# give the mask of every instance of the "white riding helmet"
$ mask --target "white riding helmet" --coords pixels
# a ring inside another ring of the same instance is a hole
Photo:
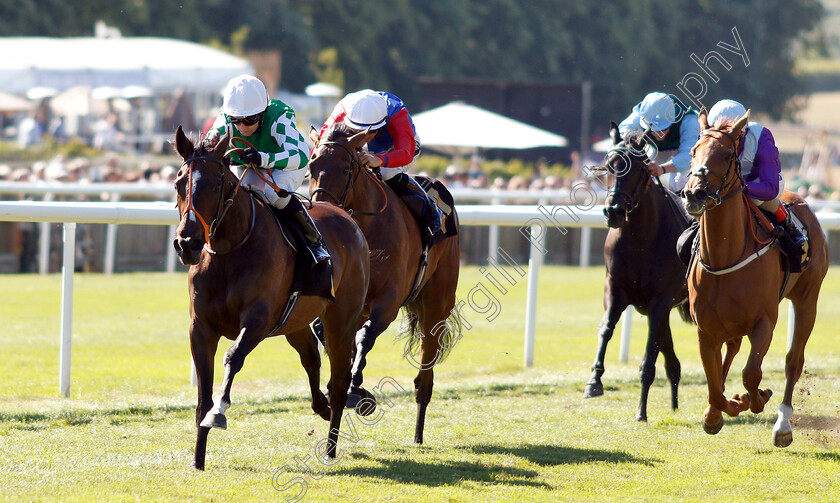
[[[716,103],[709,112],[707,118],[709,125],[713,125],[719,122],[723,122],[736,121],[746,114],[746,109],[742,104],[736,101],[728,99],[724,99]]]
[[[376,130],[385,125],[387,117],[387,100],[380,94],[370,89],[366,89],[349,94],[342,100],[346,115],[344,122],[347,126],[357,130]]]
[[[640,125],[645,129],[649,126],[655,131],[662,131],[669,128],[676,120],[676,107],[674,101],[669,95],[659,92],[654,92],[646,95],[642,102],[638,107],[638,111],[640,116]]]
[[[264,84],[256,77],[249,75],[241,75],[230,80],[224,91],[223,105],[221,109],[226,115],[236,117],[248,117],[263,112],[267,107],[269,103],[269,98]]]

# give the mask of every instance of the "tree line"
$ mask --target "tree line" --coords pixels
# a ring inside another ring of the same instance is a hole
[[[0,36],[89,36],[96,19],[120,28],[125,36],[156,36],[180,38],[225,47],[233,51],[279,48],[282,52],[282,86],[297,92],[316,80],[327,80],[351,90],[366,87],[391,90],[410,103],[418,98],[417,77],[495,80],[510,82],[593,83],[593,119],[596,125],[610,119],[620,120],[647,92],[658,90],[683,98],[678,83],[695,96],[706,93],[700,101],[708,106],[724,96],[739,99],[748,107],[776,118],[790,117],[806,88],[793,73],[795,45],[814,32],[825,11],[818,0],[616,0],[609,2],[583,2],[575,0],[395,0],[384,2],[353,0],[178,0],[0,0]],[[734,29],[740,37],[745,58],[719,44],[737,47]]]

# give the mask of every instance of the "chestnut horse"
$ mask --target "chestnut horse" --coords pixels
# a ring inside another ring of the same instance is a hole
[[[803,369],[805,347],[815,322],[819,291],[828,268],[828,249],[825,236],[816,217],[803,199],[786,190],[780,200],[794,205],[789,208],[808,229],[810,261],[801,272],[787,275],[782,268],[782,252],[773,243],[771,231],[761,232],[754,222],[747,197],[743,194],[744,182],[737,153],[742,131],[747,124],[749,111],[737,121],[709,126],[705,109],[700,113],[701,135],[692,152],[692,166],[689,180],[684,190],[685,205],[690,214],[700,217],[699,251],[689,268],[688,285],[691,314],[697,324],[701,360],[707,377],[709,405],[703,416],[703,427],[707,433],[716,434],[723,425],[722,411],[733,417],[748,409],[755,413],[761,413],[773,392],[759,389],[762,376],[761,364],[769,348],[778,315],[778,306],[782,296],[791,299],[795,313],[793,340],[787,354],[785,368],[785,389],[772,434],[773,445],[786,448],[793,441],[790,420],[794,387]],[[727,399],[724,394],[725,379],[745,333],[750,340],[751,350],[742,377],[747,393]],[[724,343],[727,347],[722,360],[720,355]]]
[[[321,139],[314,130],[311,135],[316,144],[310,163],[310,190],[313,200],[329,200],[350,212],[367,238],[371,253],[371,278],[364,310],[366,321],[356,334],[356,350],[352,374],[351,393],[355,393],[375,404],[375,398],[362,387],[366,356],[373,346],[376,339],[396,318],[402,305],[408,310],[409,331],[404,355],[419,372],[414,381],[417,412],[414,442],[422,445],[426,409],[432,395],[434,366],[443,360],[461,336],[461,320],[455,307],[455,298],[460,262],[459,235],[454,235],[433,246],[427,257],[428,266],[422,287],[413,299],[408,299],[413,290],[424,247],[418,222],[395,192],[363,166],[356,155],[365,137],[365,132],[354,135],[345,125],[338,123],[329,129]],[[419,342],[419,361],[412,355]],[[454,208],[449,218],[458,223]],[[373,411],[367,409],[356,409],[365,415]]]
[[[341,417],[346,401],[354,333],[359,324],[369,278],[368,246],[356,223],[342,211],[329,204],[315,204],[310,211],[331,255],[335,303],[319,296],[301,295],[289,315],[286,309],[295,270],[296,253],[286,241],[269,208],[240,187],[239,180],[230,170],[226,152],[229,140],[225,135],[214,145],[204,142],[195,147],[179,127],[176,133],[176,147],[184,162],[175,181],[177,204],[181,217],[174,246],[182,262],[189,266],[190,316],[190,342],[198,380],[198,402],[196,410],[197,437],[194,464],[197,469],[204,469],[207,436],[211,427],[226,429],[225,409],[231,404],[230,392],[234,376],[242,367],[246,356],[265,338],[282,333],[297,352],[307,374],[312,396],[312,410],[330,422],[327,455],[334,457]],[[309,324],[318,317],[322,319],[330,361],[329,401],[320,390],[320,354]],[[213,405],[212,394],[215,352],[221,336],[235,341],[224,355],[225,373],[221,393]]]
[[[605,165],[607,171],[615,177],[615,186],[609,191],[604,211],[609,229],[604,247],[606,274],[604,297],[605,312],[598,331],[598,347],[590,379],[584,390],[584,397],[588,398],[604,395],[601,377],[605,371],[604,364],[607,343],[611,338],[618,320],[628,305],[632,305],[641,313],[648,317],[648,336],[646,348],[640,366],[641,394],[636,420],[646,422],[648,393],[655,377],[655,364],[659,353],[663,354],[666,372],[671,386],[671,408],[676,411],[678,404],[678,388],[681,371],[680,363],[675,353],[669,318],[672,308],[677,306],[684,320],[688,321],[685,267],[678,257],[675,248],[678,237],[688,224],[688,216],[683,213],[676,197],[658,183],[653,183],[647,167],[647,155],[644,150],[646,144],[645,135],[620,137],[617,125],[612,121],[609,133],[614,143],[609,151]]]

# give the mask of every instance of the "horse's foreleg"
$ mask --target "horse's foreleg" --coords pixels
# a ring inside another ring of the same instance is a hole
[[[763,411],[765,404],[773,393],[770,389],[760,391],[759,386],[763,375],[761,367],[764,358],[769,348],[772,337],[773,328],[775,323],[765,317],[758,320],[754,326],[749,336],[751,348],[747,363],[742,373],[743,383],[748,395],[742,398],[743,405],[748,406],[753,413],[759,413]]]
[[[191,350],[197,378],[197,389],[198,397],[196,411],[196,418],[197,436],[194,457],[193,467],[200,470],[204,470],[207,438],[210,428],[202,427],[200,423],[212,406],[212,395],[214,368],[213,362],[219,338],[206,338],[201,334],[193,323],[190,336],[191,342]]]
[[[395,320],[400,306],[374,306],[371,310],[370,317],[355,334],[355,350],[351,374],[350,394],[355,395],[360,395],[360,391],[363,381],[363,372],[366,365],[366,356],[375,344],[376,338]],[[348,406],[355,406],[355,403],[348,403]],[[359,401],[354,396],[354,401]]]
[[[786,380],[783,398],[778,410],[778,418],[773,428],[772,439],[774,445],[778,447],[786,447],[792,443],[792,432],[791,425],[789,420],[793,413],[792,398],[795,385],[801,375],[804,365],[804,350],[813,328],[816,315],[816,295],[811,299],[802,299],[796,298],[792,299],[794,306],[795,315],[793,339],[791,347],[786,356],[785,373]]]
[[[286,335],[288,343],[299,353],[301,363],[307,374],[308,379],[312,396],[312,410],[326,420],[330,420],[330,413],[329,404],[326,398],[320,389],[320,371],[321,359],[318,350],[318,341],[315,335],[309,327],[307,327],[299,331]]]
[[[723,425],[722,411],[726,411],[731,407],[723,393],[721,349],[722,344],[716,342],[708,335],[698,328],[698,336],[701,360],[707,380],[709,406],[703,413],[703,430],[710,434],[715,434],[719,432]]]
[[[723,389],[725,390],[725,382],[734,359],[740,349],[743,338],[741,336],[727,341],[726,340],[722,369],[722,383],[724,383]]]
[[[598,330],[598,346],[595,359],[591,368],[592,372],[590,378],[585,387],[584,394],[585,398],[597,397],[603,395],[603,386],[601,381],[601,377],[605,371],[605,367],[604,363],[607,345],[613,335],[615,327],[622,313],[626,308],[628,304],[623,295],[616,293],[612,295],[615,290],[611,288],[611,292],[607,294],[607,306]]]
[[[264,331],[257,335],[257,331],[247,326],[242,328],[237,338],[231,346],[225,353],[223,361],[225,372],[222,384],[222,390],[215,400],[214,405],[201,422],[201,426],[213,428],[227,429],[225,412],[231,403],[230,393],[234,377],[243,366],[245,358],[263,339]]]

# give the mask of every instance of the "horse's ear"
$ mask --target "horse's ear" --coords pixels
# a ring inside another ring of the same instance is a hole
[[[369,128],[356,134],[348,138],[347,146],[352,149],[358,148],[364,145],[366,139],[368,134],[371,132]]]
[[[319,132],[314,126],[310,125],[309,136],[310,138],[313,142],[315,147],[317,147],[320,141],[320,136]]]
[[[621,139],[619,131],[618,126],[614,121],[610,121],[610,128],[609,133],[614,145],[620,144]]]
[[[733,135],[737,136],[747,124],[749,120],[750,110],[749,108],[744,115],[734,124],[732,131]]]
[[[183,130],[181,125],[179,125],[176,131],[175,137],[175,141],[176,149],[179,154],[183,159],[187,159],[192,156],[194,149],[193,143],[188,139]]]
[[[702,131],[703,130],[709,129],[708,118],[708,113],[704,105],[700,111],[698,118],[699,123]]]
[[[214,158],[219,159],[223,158],[230,145],[230,136],[228,132],[227,132],[219,138],[213,148],[212,153]]]

